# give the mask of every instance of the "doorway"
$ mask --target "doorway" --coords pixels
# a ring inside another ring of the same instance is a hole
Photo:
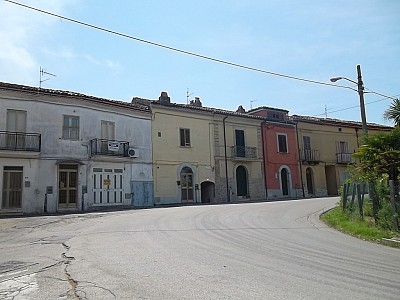
[[[215,185],[213,182],[207,181],[205,181],[201,183],[201,203],[212,203],[214,202],[215,194]]]
[[[336,174],[336,170],[335,166],[331,165],[332,166],[326,166],[325,169],[326,176],[327,188],[328,195],[338,195],[338,191]]]
[[[237,192],[237,196],[246,197],[248,194],[248,188],[247,171],[245,167],[243,166],[239,166],[236,170],[236,180]]]
[[[3,209],[22,208],[22,193],[23,171],[23,167],[4,167],[3,178],[2,204],[1,208]]]
[[[193,173],[192,169],[188,167],[184,167],[181,171],[180,175],[181,195],[181,202],[184,203],[194,202],[194,194],[193,177]]]
[[[285,196],[289,196],[289,174],[287,169],[285,168],[283,168],[280,173],[280,177],[282,190],[282,195]]]
[[[94,205],[105,205],[122,204],[124,199],[123,178],[123,169],[111,169],[93,168],[93,193]]]
[[[78,165],[74,164],[59,164],[59,176],[58,180],[59,192],[58,203],[60,208],[76,208],[77,204],[78,180]]]
[[[308,194],[310,194],[314,195],[315,194],[313,181],[313,172],[311,168],[307,168],[306,171],[306,180],[307,190]]]

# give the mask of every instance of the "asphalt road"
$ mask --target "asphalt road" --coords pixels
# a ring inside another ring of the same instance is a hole
[[[158,208],[101,213],[7,219],[0,219],[0,299],[400,299],[400,250],[364,241],[348,236],[329,228],[319,221],[319,214],[330,208],[337,202],[338,198],[325,198],[291,201]]]

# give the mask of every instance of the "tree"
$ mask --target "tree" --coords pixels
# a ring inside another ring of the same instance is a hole
[[[400,127],[397,127],[390,132],[380,133],[373,135],[364,137],[363,144],[353,155],[358,161],[354,168],[359,176],[372,183],[377,179],[381,178],[383,174],[387,174],[389,180],[392,180],[396,188],[394,192],[397,196],[397,187],[399,186],[400,166]],[[377,216],[379,203],[375,196],[372,200],[375,221],[377,221]],[[393,215],[396,216],[397,211],[395,203],[393,198]],[[397,225],[397,216],[395,222]]]
[[[399,127],[400,125],[400,100],[398,99],[394,99],[389,108],[384,112],[384,117],[387,121],[388,120],[394,121],[395,125],[395,126]]]
[[[398,127],[389,132],[379,133],[375,135],[365,136],[362,145],[353,156],[358,159],[357,169],[358,169],[371,179],[378,178],[383,174],[387,174],[390,180],[398,181],[398,178],[400,174],[400,127]]]

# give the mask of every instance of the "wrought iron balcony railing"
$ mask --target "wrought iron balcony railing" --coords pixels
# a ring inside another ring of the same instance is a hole
[[[237,146],[233,146],[232,149],[232,157],[237,158],[256,158],[256,147]]]
[[[101,139],[99,139],[95,138],[97,139],[92,139],[90,142],[91,156],[98,155],[112,156],[123,157],[128,157],[129,142],[124,141],[120,141]]]
[[[320,161],[320,157],[319,150],[311,149],[300,149],[300,160],[308,162],[318,162]]]
[[[7,151],[18,151],[37,152],[41,152],[41,134],[37,133],[10,132],[8,131],[0,131],[0,150]]]
[[[338,165],[339,164],[345,164],[354,163],[355,161],[353,157],[352,158],[352,153],[337,153],[336,156]]]

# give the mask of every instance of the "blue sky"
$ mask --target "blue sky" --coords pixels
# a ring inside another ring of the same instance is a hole
[[[223,60],[276,73],[329,83],[331,77],[342,76],[357,81],[356,64],[361,65],[365,87],[382,94],[400,98],[400,0],[309,1],[261,0],[246,1],[232,0],[206,1],[177,0],[161,1],[49,0],[34,1],[15,0],[20,3],[153,42]],[[67,90],[105,98],[128,101],[135,96],[156,100],[162,91],[167,91],[174,103],[186,103],[187,88],[191,98],[200,97],[204,106],[235,110],[241,104],[247,111],[250,107],[265,106],[287,109],[289,113],[324,117],[326,107],[328,117],[360,121],[359,98],[355,91],[293,80],[238,68],[186,55],[92,29],[58,18],[43,14],[0,0],[0,81],[39,86],[39,68],[57,75],[42,83],[45,88]],[[365,94],[367,121],[391,125],[381,117],[392,101],[374,94]],[[356,88],[354,84],[341,80],[338,84]]]

